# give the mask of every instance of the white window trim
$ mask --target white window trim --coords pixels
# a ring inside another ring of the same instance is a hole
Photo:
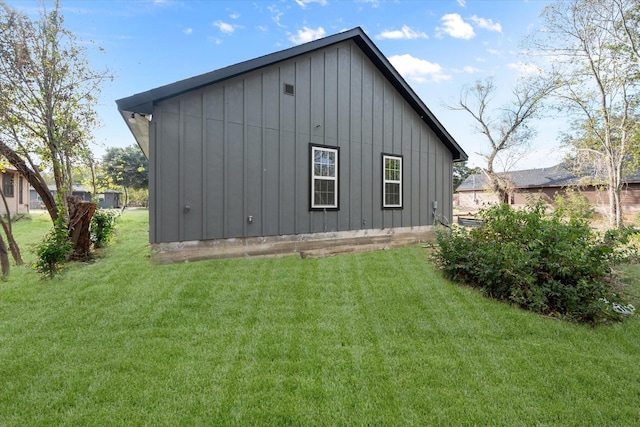
[[[339,193],[339,187],[338,183],[339,173],[339,150],[335,148],[324,147],[320,146],[312,146],[311,155],[311,209],[338,209]],[[314,168],[315,153],[319,151],[335,153],[335,176],[331,177],[323,176],[315,176],[315,166]],[[324,205],[315,203],[315,184],[316,180],[327,181],[334,181],[335,196],[333,204]]]
[[[383,208],[403,208],[403,160],[402,156],[392,155],[383,154],[382,169],[383,167],[382,174],[383,175],[382,196]],[[399,161],[400,169],[400,180],[394,180],[386,179],[386,159],[391,159]],[[386,183],[399,184],[399,204],[386,204]]]

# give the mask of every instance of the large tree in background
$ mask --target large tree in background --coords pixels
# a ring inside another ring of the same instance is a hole
[[[26,15],[0,2],[0,154],[25,177],[41,197],[53,221],[61,214],[67,222],[69,209],[66,196],[72,193],[72,166],[88,148],[92,128],[96,126],[96,115],[94,109],[101,85],[109,78],[107,71],[94,71],[89,66],[84,45],[69,31],[65,29],[58,1],[54,1],[51,11],[43,4],[39,19],[33,21]],[[56,204],[40,172],[46,166],[52,169],[58,194],[62,195],[62,203]]]
[[[610,223],[618,227],[622,225],[622,208],[621,193],[624,183],[623,178],[626,168],[638,168],[632,163],[639,149],[637,116],[640,97],[640,57],[639,50],[640,6],[637,0],[564,0],[547,7],[542,16],[543,28],[532,41],[533,48],[548,56],[561,88],[556,92],[562,107],[575,117],[571,142],[576,158],[588,161],[595,170],[602,169],[604,176],[603,182],[609,193],[609,213]]]
[[[477,132],[484,135],[489,145],[489,151],[480,154],[485,158],[487,165],[483,171],[487,177],[489,189],[497,193],[500,201],[507,203],[511,189],[511,184],[506,174],[499,173],[508,170],[528,149],[530,140],[535,134],[535,130],[531,125],[532,120],[539,116],[542,109],[543,101],[553,90],[555,86],[553,80],[537,78],[521,79],[512,91],[512,97],[509,104],[496,106],[493,98],[496,90],[493,79],[478,81],[472,86],[462,89],[458,102],[446,108],[467,112],[475,121],[475,128]],[[503,169],[498,172],[496,162],[501,159],[503,163]]]
[[[109,148],[103,158],[103,167],[107,176],[109,176],[113,184],[118,185],[123,187],[125,194],[125,206],[129,201],[129,197],[128,193],[129,189],[144,189],[148,188],[148,161],[143,152],[136,145],[132,145],[124,148],[116,147]]]

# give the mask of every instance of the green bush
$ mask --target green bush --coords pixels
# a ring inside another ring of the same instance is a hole
[[[480,217],[484,222],[484,227],[471,229],[454,226],[447,230],[437,230],[438,247],[434,253],[434,261],[447,277],[481,288],[485,294],[494,298],[508,301],[538,313],[561,316],[585,322],[593,323],[621,317],[620,313],[610,308],[615,304],[623,304],[616,292],[616,285],[612,267],[630,257],[629,246],[625,246],[630,230],[611,231],[601,236],[592,231],[587,220],[572,214],[567,218],[563,209],[558,209],[551,214],[547,214],[545,205],[541,202],[527,204],[526,209],[516,210],[505,204],[496,205],[480,212]]]
[[[578,191],[572,188],[568,188],[563,194],[556,194],[553,200],[553,205],[556,210],[560,210],[562,214],[567,217],[576,216],[574,217],[588,219],[593,218],[595,214],[595,209],[590,203],[587,197],[582,194]]]
[[[129,197],[128,206],[137,206],[144,207],[148,206],[148,188],[142,189],[129,189],[128,195]]]
[[[38,260],[32,266],[45,277],[51,278],[60,270],[61,266],[66,260],[72,246],[68,229],[60,217],[54,223],[53,227],[49,234],[45,237],[43,241],[37,245],[35,251]]]
[[[100,248],[106,246],[110,241],[112,239],[115,232],[116,219],[119,215],[119,211],[112,209],[97,209],[92,217],[90,227],[91,238],[95,248]]]

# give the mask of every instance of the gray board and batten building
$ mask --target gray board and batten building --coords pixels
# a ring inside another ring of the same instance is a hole
[[[289,253],[318,254],[353,250],[360,246],[371,249],[419,241],[431,233],[435,218],[452,218],[452,163],[466,160],[468,156],[360,27],[117,100],[118,109],[149,161],[150,240],[155,261],[166,262],[217,257]]]

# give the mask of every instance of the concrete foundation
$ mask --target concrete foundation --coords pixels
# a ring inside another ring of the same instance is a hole
[[[435,233],[432,225],[415,227],[380,229],[305,234],[297,235],[218,239],[202,241],[190,241],[152,244],[151,260],[155,263],[166,264],[210,259],[261,256],[281,256],[298,254],[302,257],[328,256],[341,253],[350,253],[381,250],[423,242],[435,239]]]

